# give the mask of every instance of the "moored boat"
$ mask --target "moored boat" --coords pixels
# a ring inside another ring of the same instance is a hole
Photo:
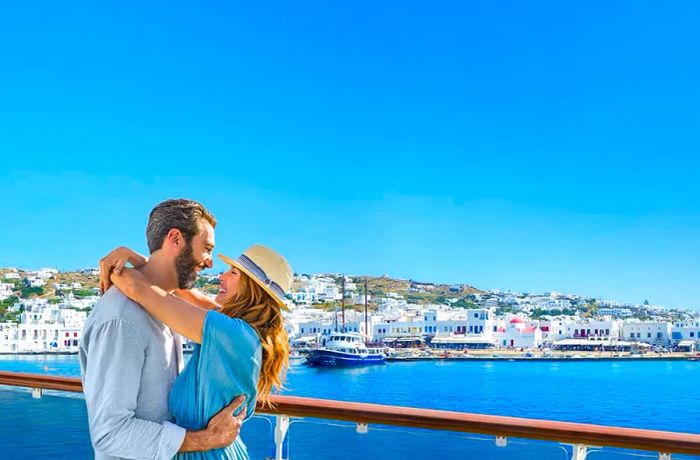
[[[313,366],[325,366],[330,367],[351,366],[381,364],[385,363],[386,357],[382,349],[368,348],[363,341],[361,335],[353,333],[333,333],[322,339],[321,346],[311,351],[306,360],[306,364]]]

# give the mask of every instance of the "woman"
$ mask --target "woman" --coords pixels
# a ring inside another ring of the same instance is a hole
[[[169,408],[177,425],[190,429],[203,429],[210,418],[226,406],[232,399],[241,394],[246,396],[247,419],[253,414],[257,400],[270,405],[269,397],[273,387],[281,388],[283,375],[288,363],[289,347],[281,310],[286,308],[284,298],[291,285],[292,271],[285,259],[273,250],[254,244],[235,260],[219,255],[231,268],[220,276],[220,289],[214,301],[197,292],[183,291],[174,296],[151,284],[136,270],[128,269],[114,270],[111,275],[112,282],[127,296],[142,306],[153,316],[177,332],[196,343],[191,359],[173,384],[169,399]],[[224,449],[178,454],[177,459],[248,459],[246,447],[239,436],[232,445]],[[106,257],[106,267],[122,267],[127,260],[140,266],[146,259],[126,248],[119,248]]]

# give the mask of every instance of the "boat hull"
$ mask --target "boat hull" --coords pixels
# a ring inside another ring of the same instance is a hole
[[[335,367],[344,367],[369,365],[384,364],[386,360],[384,356],[371,354],[367,355],[358,355],[339,352],[331,350],[313,350],[306,359],[306,364],[312,366]]]

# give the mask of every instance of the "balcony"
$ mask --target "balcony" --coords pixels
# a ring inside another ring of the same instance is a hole
[[[367,458],[446,458],[599,460],[608,459],[657,458],[662,460],[692,458],[687,455],[700,455],[700,435],[597,425],[424,409],[287,396],[274,396],[274,410],[259,408],[259,413],[245,425],[243,435],[253,458],[293,459],[298,460],[318,458],[348,459]],[[58,446],[44,444],[44,435],[51,431],[72,430],[78,439],[67,453],[90,449],[83,401],[78,397],[65,397],[83,391],[79,379],[44,375],[0,372],[0,385],[26,388],[18,392],[0,386],[0,400],[7,411],[4,419],[21,412],[20,420],[27,425],[10,427],[10,433],[2,431],[9,441],[33,443],[33,456],[48,454],[47,450],[72,446],[64,438]],[[41,432],[42,425],[30,423],[40,415],[50,420],[45,433]]]

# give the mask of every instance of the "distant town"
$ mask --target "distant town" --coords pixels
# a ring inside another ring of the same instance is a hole
[[[296,274],[288,301],[293,310],[287,317],[287,326],[292,346],[301,348],[314,346],[321,336],[339,331],[359,333],[367,343],[394,348],[424,348],[454,350],[537,350],[647,352],[694,352],[700,340],[700,313],[652,305],[646,301],[639,304],[620,303],[613,300],[553,292],[539,294],[479,289],[465,284],[449,285],[384,277],[351,276],[338,274]],[[64,272],[49,268],[30,270],[0,267],[0,353],[77,353],[86,317],[99,297],[98,270],[93,268]],[[218,275],[201,275],[196,286],[210,295],[217,291]]]

